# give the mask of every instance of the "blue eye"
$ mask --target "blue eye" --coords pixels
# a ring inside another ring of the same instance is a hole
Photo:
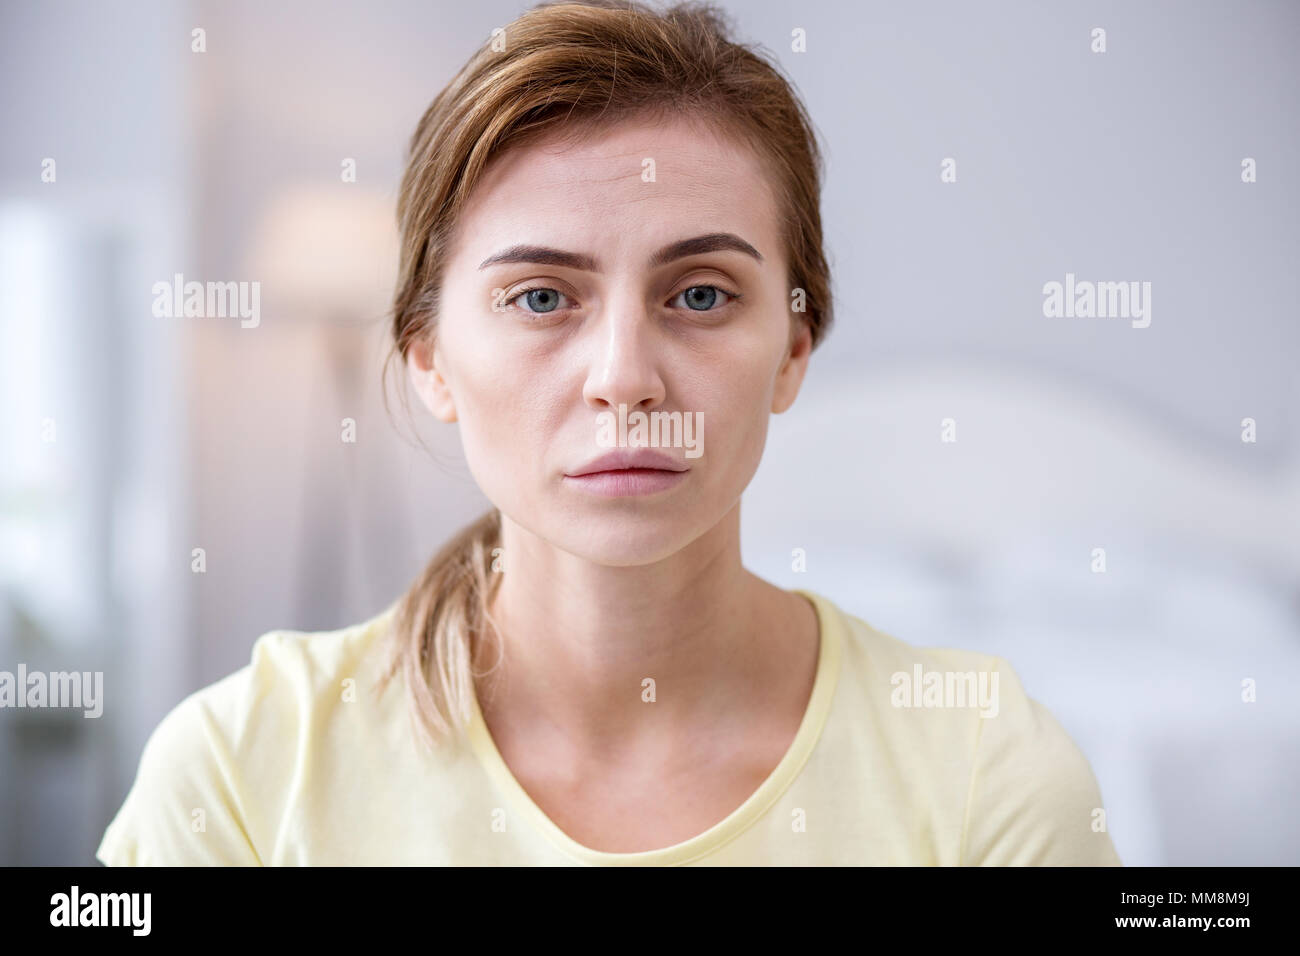
[[[689,310],[701,312],[716,311],[713,307],[717,301],[719,294],[724,295],[733,300],[741,298],[738,294],[732,293],[712,285],[700,285],[689,287],[677,295],[684,298]]]
[[[524,299],[528,307],[522,310],[526,313],[543,315],[552,312],[559,307],[559,301],[564,295],[557,290],[549,287],[535,287],[522,290],[507,300],[504,300],[503,305],[508,306],[514,303],[520,299]]]

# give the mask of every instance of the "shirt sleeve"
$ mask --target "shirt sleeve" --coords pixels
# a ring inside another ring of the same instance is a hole
[[[145,745],[134,782],[120,810],[106,830],[95,856],[107,866],[254,866],[262,864],[247,831],[243,803],[244,793],[237,767],[206,703],[205,692],[198,692],[177,705],[156,728]]]
[[[1011,866],[1122,866],[1106,827],[1105,813],[1097,781],[1085,756],[1044,705],[1027,696],[1016,673],[1005,660],[993,658],[993,668],[999,679],[997,715],[979,719],[961,857],[962,865]]]

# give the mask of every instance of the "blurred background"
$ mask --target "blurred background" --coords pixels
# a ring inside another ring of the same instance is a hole
[[[800,88],[827,150],[826,219],[838,318],[792,411],[774,418],[765,459],[742,505],[746,564],[777,584],[819,591],[881,630],[914,644],[972,648],[1004,656],[1093,762],[1116,848],[1127,865],[1300,864],[1300,196],[1294,164],[1300,144],[1300,6],[1286,2],[842,3],[726,2],[741,40],[766,46]],[[392,211],[407,141],[425,107],[470,54],[529,4],[500,2],[3,2],[0,27],[0,669],[103,671],[105,711],[96,721],[75,710],[0,710],[0,864],[87,864],[128,789],[146,736],[182,697],[246,664],[253,641],[269,629],[332,629],[367,619],[396,599],[446,536],[488,507],[464,468],[455,429],[383,404],[380,385],[394,257]],[[1150,281],[1152,322],[1044,317],[1042,286],[1069,273],[1082,280]],[[261,321],[155,316],[155,282],[261,281]],[[342,418],[355,420],[356,443],[340,441]],[[1254,159],[1258,181],[1242,182],[1243,159]],[[806,30],[807,52],[792,51],[794,29]],[[1256,681],[1257,701],[1242,702],[1244,679]],[[955,160],[956,182],[941,181],[944,160]]]

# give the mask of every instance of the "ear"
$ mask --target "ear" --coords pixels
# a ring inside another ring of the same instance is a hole
[[[811,331],[807,322],[801,319],[794,319],[794,326],[786,356],[776,378],[771,411],[776,414],[783,413],[793,404],[805,375],[812,349]]]
[[[423,403],[437,419],[445,423],[452,423],[458,420],[451,390],[439,367],[442,361],[435,341],[422,337],[412,343],[407,349],[407,365],[413,387]]]

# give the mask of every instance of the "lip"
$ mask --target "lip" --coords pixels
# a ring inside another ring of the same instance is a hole
[[[686,472],[655,469],[622,469],[590,473],[580,476],[566,476],[564,480],[584,491],[604,497],[620,497],[653,494],[667,490],[685,480]]]
[[[573,472],[565,475],[564,481],[587,492],[604,497],[618,497],[653,494],[666,490],[684,481],[689,467],[666,455],[647,449],[634,449],[608,453],[597,458]]]
[[[606,453],[574,471],[566,473],[567,477],[581,477],[597,473],[627,470],[657,470],[676,473],[686,472],[689,467],[669,456],[650,449],[633,449]]]

